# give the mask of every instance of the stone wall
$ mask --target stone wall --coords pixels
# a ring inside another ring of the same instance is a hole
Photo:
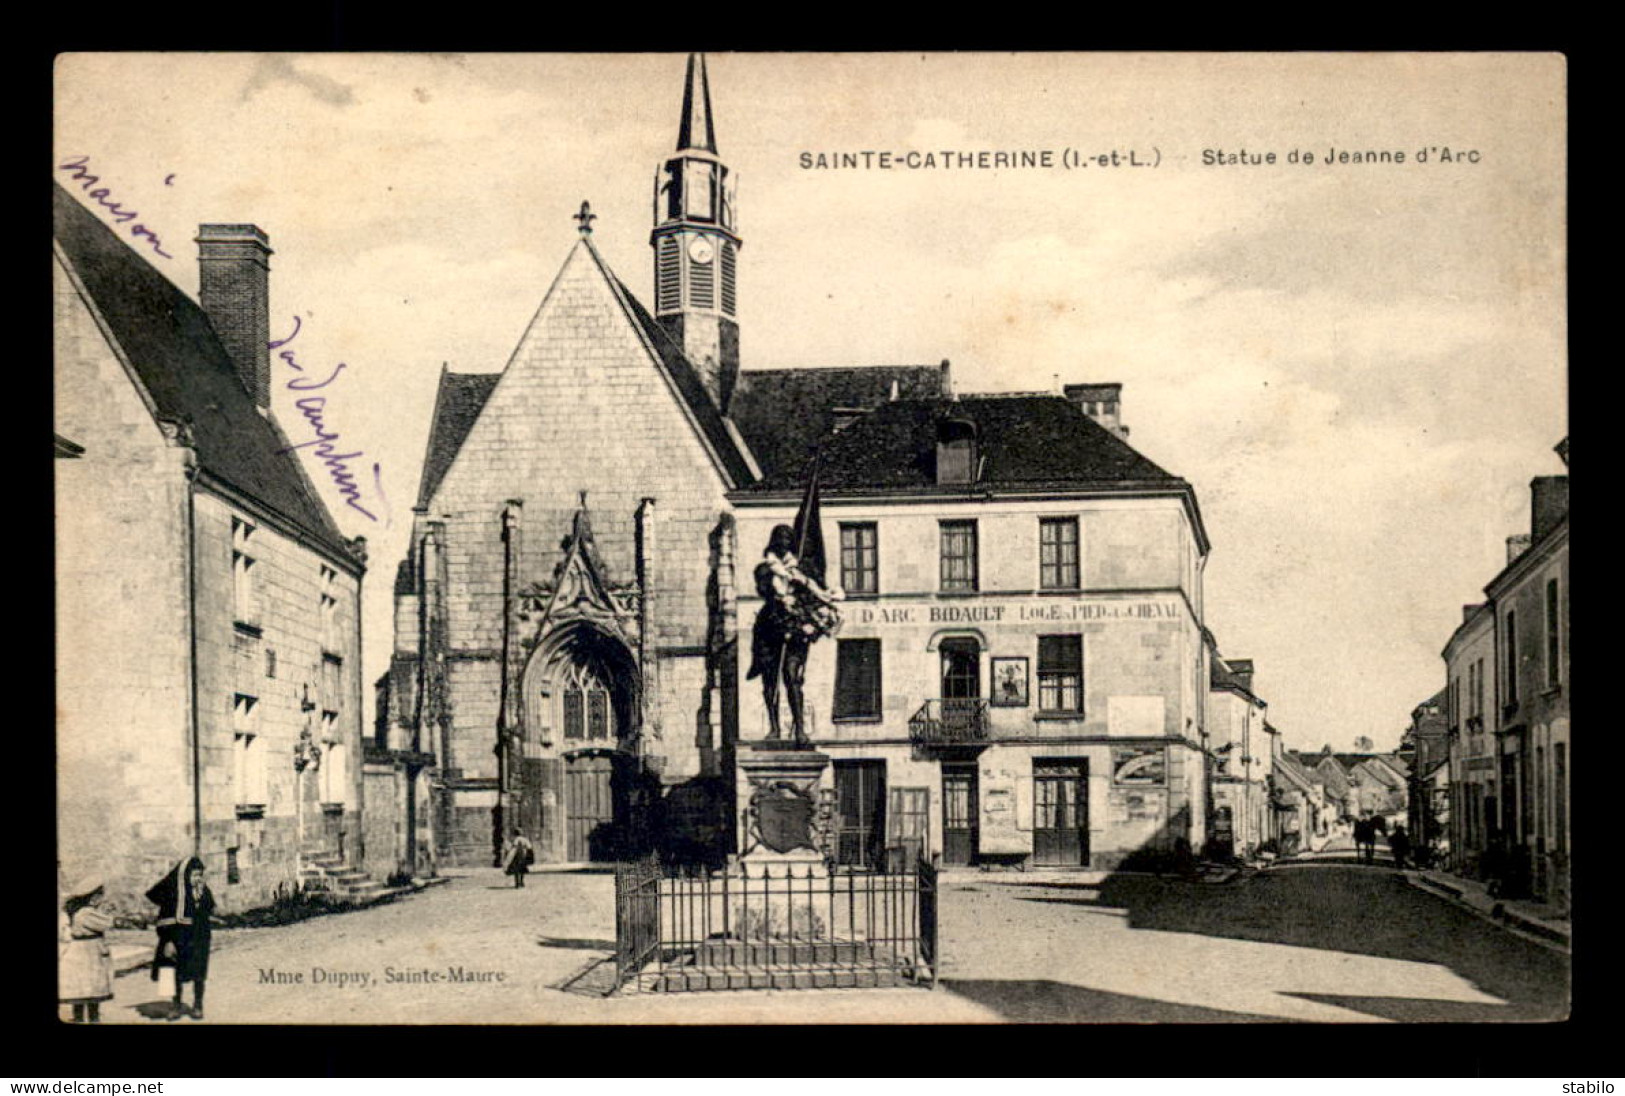
[[[82,457],[55,460],[57,644],[56,648],[58,853],[63,874],[71,880],[93,872],[106,880],[110,902],[125,915],[144,916],[150,907],[141,896],[190,846],[192,795],[188,724],[185,534],[187,450],[169,444],[64,269],[55,267],[55,431],[85,449]]]

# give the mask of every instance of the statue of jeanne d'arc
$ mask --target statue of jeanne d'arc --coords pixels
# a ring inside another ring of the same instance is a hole
[[[782,733],[779,700],[781,680],[788,699],[795,742],[805,743],[804,690],[805,665],[810,644],[822,637],[836,633],[842,620],[837,604],[844,596],[840,588],[827,588],[814,576],[803,571],[795,552],[795,532],[789,524],[774,527],[762,559],[754,571],[756,590],[764,602],[753,627],[752,662],[747,678],[762,677],[764,698],[769,720],[768,739],[779,739]]]

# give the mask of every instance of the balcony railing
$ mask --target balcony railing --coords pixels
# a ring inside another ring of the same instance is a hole
[[[983,745],[990,741],[986,700],[978,698],[950,698],[927,700],[910,720],[910,739],[917,746]]]

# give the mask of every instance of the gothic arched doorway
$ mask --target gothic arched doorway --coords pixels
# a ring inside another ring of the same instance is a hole
[[[521,828],[531,835],[542,861],[559,863],[609,862],[619,858],[629,830],[639,718],[640,681],[636,663],[624,640],[593,621],[577,619],[557,627],[538,647],[526,677],[527,733],[515,804]]]

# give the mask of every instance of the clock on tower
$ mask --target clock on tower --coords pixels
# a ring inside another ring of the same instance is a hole
[[[696,53],[689,58],[676,153],[662,163],[655,177],[655,223],[650,237],[655,259],[655,314],[699,372],[718,408],[725,413],[739,369],[737,306],[737,258],[741,242],[737,234],[737,176],[718,158],[704,58]]]

